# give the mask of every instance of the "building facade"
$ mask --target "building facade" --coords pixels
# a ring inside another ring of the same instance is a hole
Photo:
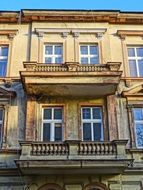
[[[62,10],[23,10],[14,12],[0,11],[0,190],[130,190],[143,190],[143,13],[131,12],[110,11]]]

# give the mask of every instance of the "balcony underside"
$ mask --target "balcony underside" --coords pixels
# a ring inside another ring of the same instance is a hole
[[[112,84],[99,84],[95,83],[91,84],[70,84],[58,84],[60,83],[54,84],[48,84],[48,81],[45,77],[45,83],[47,80],[47,83],[45,84],[41,83],[35,84],[36,83],[30,84],[32,83],[25,85],[27,94],[38,95],[58,96],[88,96],[86,97],[93,96],[103,96],[113,94],[115,93],[117,86],[118,85]]]
[[[37,95],[62,96],[103,96],[107,95],[114,94],[117,88],[121,75],[121,71],[118,71],[120,64],[112,64],[113,68],[109,64],[95,65],[84,65],[82,66],[78,64],[72,64],[72,66],[68,64],[57,65],[47,64],[35,64],[31,65],[29,62],[26,66],[26,71],[22,71],[21,74],[22,82],[27,94]]]
[[[129,160],[106,160],[102,159],[104,160],[49,160],[22,160],[16,161],[17,165],[23,174],[36,174],[34,175],[43,174],[88,174],[116,174],[123,173],[124,171],[127,167],[129,163]]]

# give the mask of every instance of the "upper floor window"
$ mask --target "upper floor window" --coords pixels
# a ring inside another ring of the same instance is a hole
[[[2,77],[6,76],[7,67],[8,57],[8,46],[0,46],[0,77]]]
[[[129,64],[130,76],[133,77],[143,77],[143,47],[128,47],[128,60]]]
[[[143,148],[143,108],[135,108],[133,109],[134,119],[134,127],[135,127],[134,129],[135,131],[136,145],[138,148]]]
[[[45,141],[62,141],[63,119],[63,111],[62,107],[47,107],[49,108],[44,108],[43,111],[43,116],[42,133],[42,140]]]
[[[103,132],[102,115],[102,111],[101,107],[82,107],[81,110],[82,129],[83,133],[83,140],[86,141],[98,141],[103,140]]]
[[[83,64],[98,64],[99,62],[99,58],[98,47],[97,45],[89,44],[85,45],[87,44],[83,45],[85,44],[81,45],[80,46],[80,63]]]
[[[4,119],[3,114],[3,110],[4,109],[0,108],[0,146],[2,142],[2,137],[3,135],[2,136],[3,132],[3,117]]]
[[[46,44],[45,47],[45,53],[44,57],[45,59],[45,63],[63,63],[63,46],[60,44]]]

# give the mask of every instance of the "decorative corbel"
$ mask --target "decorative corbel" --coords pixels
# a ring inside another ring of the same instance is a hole
[[[64,39],[67,38],[68,32],[62,32],[61,35]]]
[[[104,33],[102,32],[97,32],[96,34],[96,38],[99,39],[101,39],[103,37]]]
[[[78,38],[80,33],[78,32],[73,32],[73,36],[74,38]]]

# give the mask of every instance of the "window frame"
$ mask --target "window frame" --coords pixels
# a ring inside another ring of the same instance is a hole
[[[104,125],[103,110],[103,106],[91,105],[81,105],[81,109],[80,107],[81,113],[80,115],[81,119],[81,129],[82,141],[94,141],[92,142],[97,141],[103,141],[104,139]],[[91,140],[84,140],[83,137],[84,137],[83,130],[83,123],[91,123]],[[99,140],[94,140],[94,130],[93,123],[101,123],[101,139]],[[92,119],[84,119],[83,121],[82,114],[83,113],[82,110],[84,108],[90,108],[91,112],[90,110],[91,116]],[[93,108],[100,108],[101,119],[93,119],[92,117],[93,116],[92,111]]]
[[[132,110],[133,120],[134,126],[134,130],[135,138],[136,148],[141,149],[143,149],[143,146],[139,146],[138,143],[137,133],[136,128],[136,124],[142,124],[143,126],[143,117],[142,119],[142,120],[135,120],[134,110],[137,109],[141,109],[142,115],[143,116],[143,107],[133,107]]]
[[[129,72],[129,76],[134,78],[135,77],[140,78],[138,77],[143,77],[143,76],[140,76],[139,66],[139,62],[137,61],[142,60],[143,60],[143,56],[141,57],[142,56],[137,56],[137,48],[143,48],[143,46],[141,45],[127,45],[127,56],[128,64]],[[136,74],[138,74],[136,76],[132,76],[130,70],[130,65],[129,61],[131,60],[135,61]],[[128,54],[128,50],[129,48],[133,48],[135,53],[135,56],[129,56]]]
[[[60,105],[56,105],[54,106],[46,106],[42,107],[42,120],[41,135],[41,141],[43,141],[44,143],[43,136],[43,124],[45,123],[49,123],[51,124],[50,129],[50,139],[49,141],[47,140],[46,142],[59,142],[63,141],[64,137],[64,107]],[[61,141],[56,141],[55,138],[55,130],[56,126],[54,124],[57,123],[61,123],[62,132]],[[54,111],[55,108],[60,108],[62,111],[62,119],[53,119]],[[49,119],[45,120],[47,119],[44,120],[44,109],[51,109],[52,111],[52,119],[50,120],[51,119],[47,120]],[[51,129],[52,127],[52,131]]]
[[[44,49],[43,54],[43,63],[48,64],[62,64],[63,63],[64,55],[64,48],[63,43],[59,43],[61,42],[57,43],[44,43],[44,46],[43,51]],[[58,55],[57,53],[57,55],[55,54],[54,53],[56,45],[57,46],[61,46],[62,48],[62,54]],[[50,54],[46,55],[45,50],[46,50],[46,46],[51,46],[52,48],[52,54]],[[52,59],[51,63],[46,63],[45,59],[47,58],[45,57],[50,58]],[[61,58],[63,60],[61,62],[57,63],[56,63],[55,59],[57,58]]]
[[[7,56],[1,56],[0,54],[0,61],[6,59],[6,63],[5,74],[4,75],[0,75],[0,78],[3,78],[7,76],[8,74],[9,61],[9,57],[10,51],[9,53],[10,49],[10,45],[6,43],[7,44],[0,44],[0,50],[1,52],[1,48],[6,47],[7,47],[8,51],[8,52]]]
[[[81,65],[88,64],[89,65],[93,65],[100,64],[100,58],[99,54],[100,56],[99,51],[99,44],[97,43],[80,43],[79,46],[79,62]],[[96,46],[98,51],[98,54],[97,54],[93,55],[95,54],[90,54],[90,46]],[[81,53],[81,46],[87,46],[88,50],[88,54],[84,54],[86,55],[82,54]],[[90,58],[98,58],[98,63],[91,63]],[[87,58],[88,60],[88,62],[86,63],[81,63],[82,56],[83,58]]]

